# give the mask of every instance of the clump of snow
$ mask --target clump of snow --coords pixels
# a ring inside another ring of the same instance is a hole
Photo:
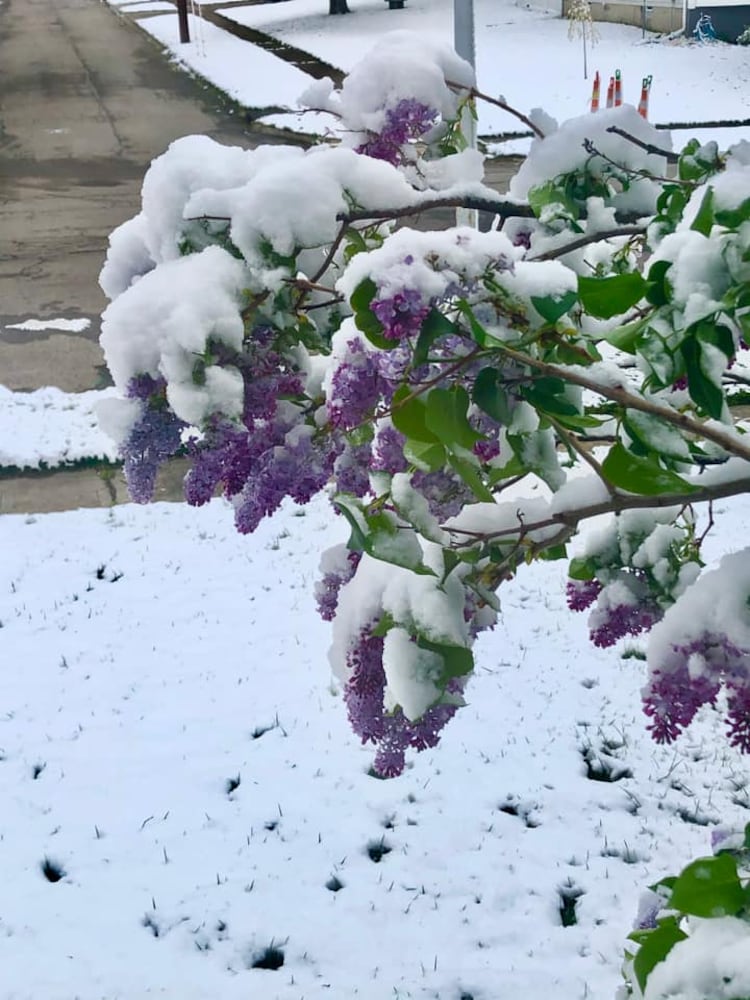
[[[451,48],[409,31],[393,31],[382,37],[349,73],[339,91],[327,88],[325,84],[318,84],[306,91],[302,100],[311,102],[311,106],[330,110],[341,117],[344,129],[362,132],[379,132],[384,125],[386,112],[394,107],[402,98],[407,97],[435,110],[445,121],[456,117],[459,96],[474,84],[474,73],[471,66]]]
[[[118,388],[123,392],[134,375],[143,374],[167,378],[169,400],[177,415],[189,423],[199,423],[220,405],[226,411],[240,412],[242,404],[242,383],[240,378],[208,366],[204,385],[194,381],[195,365],[205,353],[209,340],[220,341],[238,350],[241,346],[244,328],[240,310],[246,279],[245,264],[215,245],[197,254],[164,263],[120,295],[103,313],[101,342],[106,360]]]
[[[750,550],[744,549],[723,556],[717,568],[703,573],[666,612],[662,621],[656,624],[650,634],[648,646],[648,662],[652,672],[669,673],[685,660],[680,650],[708,634],[723,638],[747,656],[750,646]]]
[[[623,105],[617,108],[607,109],[573,118],[565,122],[549,136],[534,139],[528,156],[511,182],[509,190],[512,197],[526,199],[530,189],[563,174],[584,168],[597,177],[608,167],[602,157],[590,154],[584,147],[584,141],[590,140],[598,152],[629,170],[646,170],[658,176],[665,175],[667,163],[664,157],[646,152],[634,143],[620,135],[609,131],[613,125],[641,141],[666,150],[671,150],[670,134],[657,130],[640,116],[633,106]],[[661,188],[647,177],[633,181],[628,192],[618,193],[612,201],[617,206],[646,214],[652,211]]]

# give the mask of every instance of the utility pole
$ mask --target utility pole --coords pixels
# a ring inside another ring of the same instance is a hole
[[[188,17],[187,0],[177,0],[177,8],[179,28],[180,43],[187,43],[190,41]]]
[[[467,61],[476,70],[475,36],[474,25],[474,7],[473,0],[454,0],[454,46],[457,54]],[[477,143],[476,122],[468,106],[463,111],[461,126],[463,133],[469,146],[475,149]],[[478,212],[473,209],[456,209],[456,224],[478,228]]]

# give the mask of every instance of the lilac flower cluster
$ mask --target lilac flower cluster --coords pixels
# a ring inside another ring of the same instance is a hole
[[[380,299],[374,299],[371,304],[371,309],[383,328],[383,336],[387,339],[397,341],[419,334],[423,323],[430,310],[430,305],[423,301],[421,293],[417,289],[405,288],[388,297]]]
[[[326,485],[332,474],[336,452],[330,439],[313,440],[312,435],[299,436],[296,441],[289,441],[289,434],[283,445],[269,448],[258,458],[242,491],[235,499],[235,524],[240,533],[253,533],[264,518],[275,512],[287,496],[300,504],[305,504]]]
[[[377,359],[375,354],[367,349],[360,337],[354,337],[348,344],[347,357],[337,368],[333,374],[329,393],[328,406],[329,418],[333,427],[348,430],[354,428],[370,418],[379,400],[382,388]]]
[[[602,585],[595,577],[594,579],[582,581],[578,580],[569,580],[566,586],[566,597],[568,606],[570,610],[578,612],[584,611],[592,605],[597,599],[602,589]]]
[[[334,565],[328,568],[321,579],[315,584],[315,595],[318,613],[324,621],[333,621],[338,604],[339,593],[342,587],[352,579],[361,559],[361,552],[353,550],[348,550],[343,545],[338,547],[343,558]]]
[[[651,629],[661,616],[661,611],[655,603],[639,604],[626,604],[609,605],[606,609],[595,609],[590,624],[590,637],[593,644],[600,648],[608,648],[627,635],[635,636]]]
[[[466,504],[471,503],[474,499],[474,495],[468,486],[456,476],[445,470],[438,470],[433,472],[426,473],[422,471],[415,472],[412,478],[412,485],[425,497],[431,514],[441,522],[458,515]]]
[[[364,497],[370,490],[370,481],[368,467],[371,456],[371,449],[369,443],[354,445],[347,441],[336,458],[333,471],[337,492],[347,493],[357,497]]]
[[[719,691],[719,684],[704,676],[692,678],[689,673],[687,665],[683,664],[678,669],[664,673],[656,672],[649,686],[648,692],[644,699],[644,713],[651,718],[648,728],[657,743],[670,743],[691,723],[699,708],[705,704],[714,704]]]
[[[350,672],[344,694],[351,726],[364,743],[372,742],[378,747],[372,769],[381,777],[396,777],[404,771],[406,750],[410,748],[420,751],[437,745],[442,730],[456,712],[455,705],[438,705],[427,710],[419,720],[412,722],[406,718],[399,707],[389,714],[384,709],[385,673],[382,662],[384,639],[373,634],[369,626],[362,631],[348,652],[347,661]],[[452,693],[460,694],[460,681],[452,681],[447,688]]]
[[[181,446],[181,434],[186,425],[172,413],[167,404],[165,381],[143,374],[132,378],[126,392],[128,398],[138,400],[142,403],[140,413],[120,449],[124,464],[124,472],[131,499],[137,503],[148,503],[153,497],[157,473],[162,463],[177,453]]]
[[[384,425],[379,428],[372,447],[372,453],[370,464],[372,470],[386,472],[394,474],[406,471],[407,463],[403,450],[406,440],[403,434],[391,425]]]
[[[664,614],[652,590],[650,578],[643,570],[621,570],[616,572],[608,584],[604,585],[596,578],[586,581],[569,580],[566,586],[567,603],[571,610],[582,611],[597,602],[589,618],[589,629],[591,641],[600,648],[608,648],[627,635],[635,636],[649,630]],[[612,569],[605,566],[605,570],[609,576]]]
[[[184,484],[185,498],[190,505],[199,506],[208,502],[221,484],[225,496],[232,497],[241,491],[251,472],[253,460],[257,457],[257,445],[245,427],[214,416],[209,423],[202,440],[188,442],[188,453],[192,460],[192,466],[186,476]]]
[[[402,99],[392,108],[386,109],[384,126],[379,133],[373,133],[368,140],[357,148],[356,152],[400,166],[404,159],[404,147],[406,143],[423,135],[431,128],[437,117],[436,111],[428,106],[414,99]]]
[[[678,667],[667,672],[655,671],[644,698],[644,711],[652,719],[649,728],[657,742],[672,742],[692,721],[699,708],[705,704],[714,705],[723,680],[727,690],[727,719],[729,730],[729,742],[745,753],[750,753],[750,650],[741,649],[726,636],[707,631],[689,643],[672,645],[679,658]],[[702,670],[699,674],[691,673],[689,663],[693,657],[698,659]]]

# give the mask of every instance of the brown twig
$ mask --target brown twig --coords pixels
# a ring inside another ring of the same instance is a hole
[[[453,535],[461,535],[467,537],[467,544],[504,538],[512,539],[548,529],[557,528],[570,532],[574,531],[581,522],[605,514],[637,509],[662,509],[668,507],[682,507],[734,496],[750,491],[750,477],[695,489],[688,494],[679,493],[650,496],[626,493],[618,491],[605,500],[560,512],[530,523],[522,521],[520,527],[516,526],[485,532],[444,525],[442,529]],[[546,548],[553,544],[548,537],[537,543]]]
[[[474,87],[469,89],[453,81],[445,79],[446,84],[453,89],[466,92],[472,97],[483,100],[500,108],[518,119],[528,126],[539,138],[544,138],[544,134],[540,128],[526,115],[509,105],[503,100],[499,98],[493,98]]]
[[[588,233],[564,245],[527,258],[527,261],[536,262],[550,260],[558,258],[592,243],[623,236],[645,235],[646,227],[630,225],[618,227],[608,230],[603,230],[592,233]]]
[[[605,385],[579,371],[540,360],[498,342],[493,348],[520,364],[526,365],[548,375],[567,381],[585,388],[626,408],[637,410],[652,415],[697,437],[701,437],[723,448],[727,453],[750,461],[750,446],[744,444],[729,432],[702,422],[667,406],[633,394],[619,386]]]
[[[642,141],[626,131],[614,125],[607,128],[607,132],[613,133],[619,135],[650,154],[661,156],[665,158],[667,162],[675,164],[679,162],[679,155],[671,151],[663,149],[652,144]]]

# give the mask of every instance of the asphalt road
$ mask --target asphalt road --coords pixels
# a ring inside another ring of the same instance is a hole
[[[120,16],[101,0],[0,0],[0,384],[15,390],[51,385],[73,392],[102,384],[101,357],[98,347],[99,316],[106,303],[97,281],[110,231],[138,210],[141,181],[147,166],[172,140],[184,134],[204,133],[226,143],[250,145],[244,120],[221,95],[171,66],[158,46],[133,23]],[[31,318],[59,318],[88,318],[92,324],[84,335],[8,331],[4,326]]]

